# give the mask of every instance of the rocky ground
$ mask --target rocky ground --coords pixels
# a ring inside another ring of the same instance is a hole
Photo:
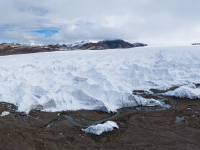
[[[125,149],[132,149],[142,150],[144,149],[155,150],[162,149],[167,150],[171,149],[178,150],[196,150],[200,149],[200,100],[194,100],[174,98],[165,101],[172,106],[170,109],[157,111],[157,107],[153,112],[152,108],[144,107],[126,108],[122,114],[112,119],[114,121],[119,125],[119,129],[112,132],[105,133],[99,136],[88,134],[82,131],[82,127],[75,126],[68,120],[64,117],[61,117],[58,121],[58,113],[51,113],[38,111],[36,110],[27,115],[23,113],[16,112],[16,107],[10,104],[2,103],[0,105],[0,113],[4,111],[10,111],[9,116],[0,117],[0,149],[5,150],[51,150],[82,149]],[[77,122],[81,124],[93,122],[114,115],[106,113],[94,111],[85,111],[70,112],[61,112],[61,113],[73,116]],[[53,121],[56,124],[49,126]],[[130,111],[131,108],[135,111]]]

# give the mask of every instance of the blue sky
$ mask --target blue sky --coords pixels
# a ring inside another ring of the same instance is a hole
[[[0,43],[5,42],[10,42],[8,43],[13,42],[17,42],[17,40],[15,39],[10,38],[6,38],[4,39],[0,39]]]
[[[57,29],[52,30],[54,29],[42,29],[44,30],[40,30],[34,31],[34,32],[44,35],[45,38],[49,38],[53,36],[54,34],[58,33],[59,30]]]
[[[33,31],[32,32],[40,34],[45,38],[47,39],[52,37],[54,34],[58,33],[59,29],[43,29],[39,30]],[[5,42],[18,42],[17,39],[11,38],[0,38],[0,43]]]

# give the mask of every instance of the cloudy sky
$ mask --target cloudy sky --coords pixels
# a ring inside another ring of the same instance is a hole
[[[49,43],[67,43],[85,40],[98,40],[123,39],[132,42],[142,42],[155,44],[160,43],[187,43],[200,42],[200,0],[0,0],[0,42],[4,41],[9,42],[15,41],[21,43],[36,43],[40,44]]]

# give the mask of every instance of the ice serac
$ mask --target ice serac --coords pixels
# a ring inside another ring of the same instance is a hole
[[[161,103],[153,99],[146,99],[132,94],[132,90],[166,89],[179,85],[185,85],[191,83],[199,83],[200,79],[200,51],[198,46],[176,46],[174,47],[149,47],[125,49],[120,49],[101,51],[74,51],[68,52],[64,51],[60,52],[42,53],[22,55],[6,56],[0,57],[0,101],[5,102],[12,103],[18,106],[18,110],[28,112],[33,109],[39,109],[45,111],[53,111],[76,110],[85,109],[90,110],[115,111],[120,108],[124,107],[139,106],[148,106],[161,105]]]
[[[200,97],[200,88],[194,87],[196,86],[191,87],[187,86],[182,86],[172,91],[166,92],[164,95],[175,97],[184,98],[195,99],[199,99]]]

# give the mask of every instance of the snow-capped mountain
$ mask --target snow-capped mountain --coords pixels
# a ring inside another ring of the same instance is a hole
[[[147,44],[140,43],[136,43],[132,44],[128,42],[121,40],[103,40],[105,41],[93,42],[83,42],[72,46],[68,46],[68,49],[72,49],[73,50],[77,49],[84,50],[97,50],[110,49],[127,48],[139,47],[143,46],[147,46]]]

